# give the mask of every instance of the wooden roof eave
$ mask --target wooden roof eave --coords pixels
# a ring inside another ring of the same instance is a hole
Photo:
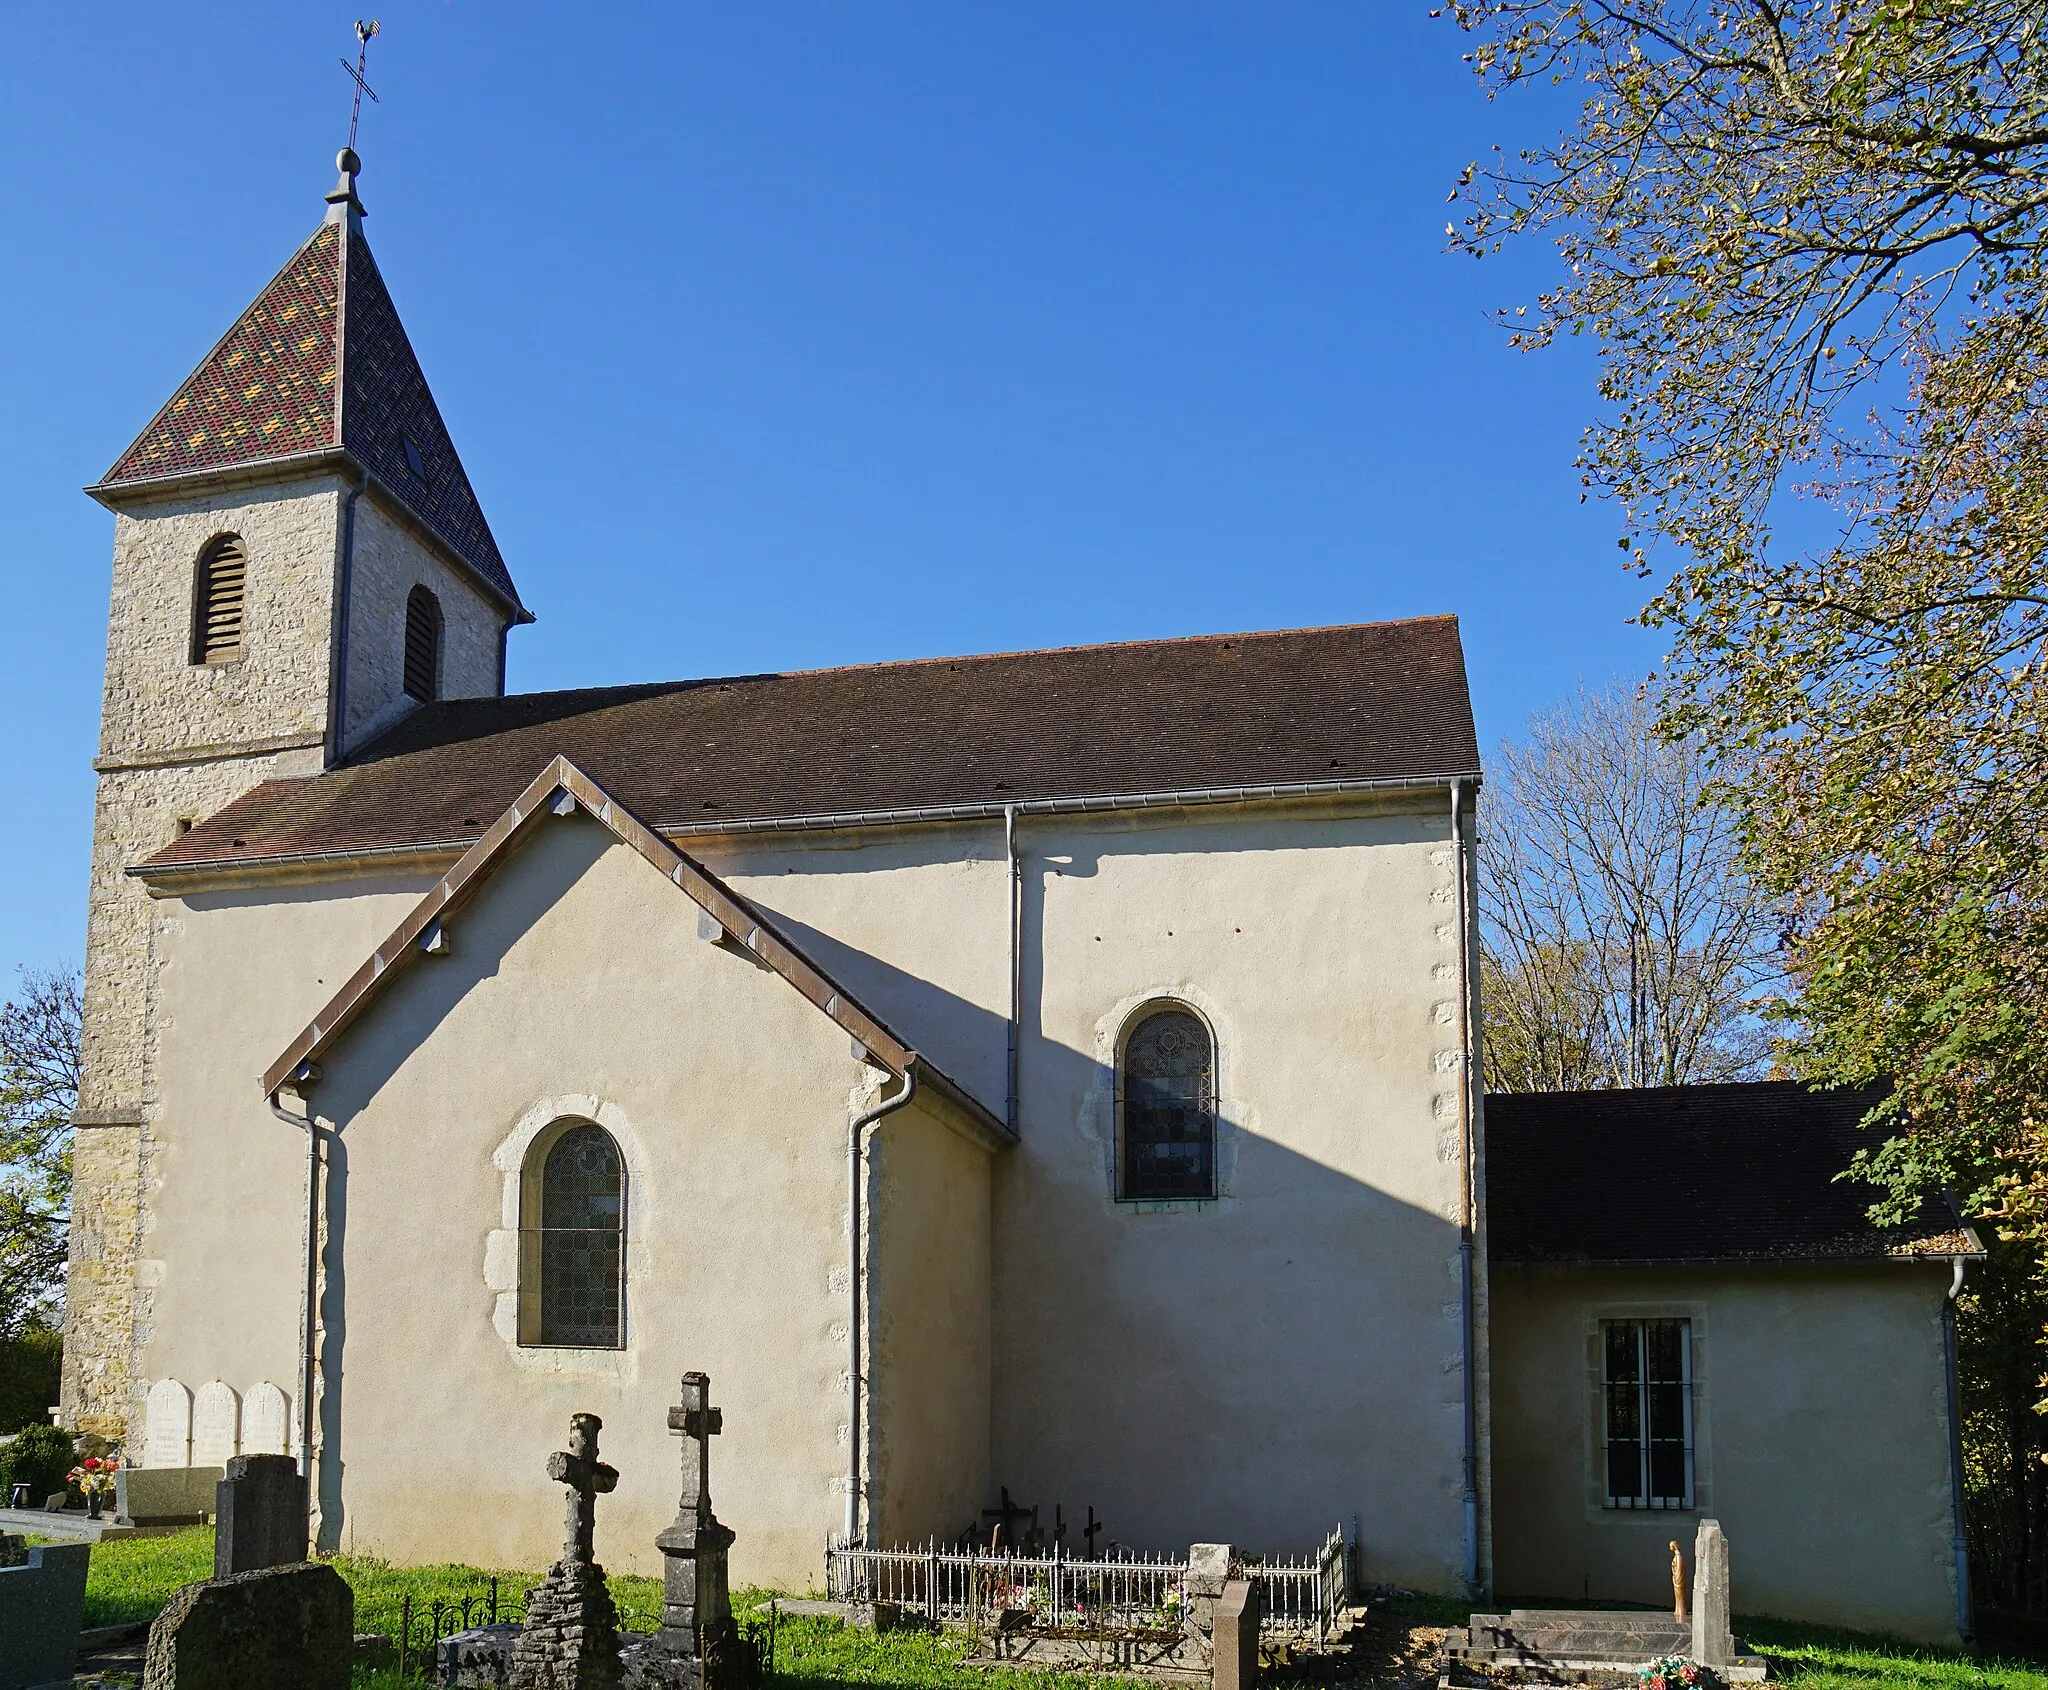
[[[442,925],[468,901],[526,830],[547,815],[582,809],[638,854],[710,916],[733,944],[780,976],[844,1030],[869,1059],[903,1079],[915,1064],[921,1082],[937,1095],[945,1112],[973,1125],[972,1135],[1007,1144],[1013,1136],[992,1113],[923,1059],[718,878],[665,841],[565,757],[557,755],[420,901],[263,1074],[265,1096],[310,1084],[317,1062],[368,1007],[382,987],[425,951]]]

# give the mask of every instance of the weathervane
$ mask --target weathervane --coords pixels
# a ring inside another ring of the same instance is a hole
[[[378,96],[365,80],[364,73],[368,40],[380,33],[380,23],[373,19],[366,22],[360,19],[356,22],[355,31],[359,44],[358,60],[354,66],[350,66],[344,56],[340,61],[345,71],[351,78],[355,87],[347,147],[352,151],[356,140],[362,95],[367,94],[373,103],[381,103]]]

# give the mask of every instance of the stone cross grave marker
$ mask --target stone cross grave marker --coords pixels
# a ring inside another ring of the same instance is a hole
[[[596,1415],[580,1414],[572,1417],[569,1451],[550,1454],[546,1468],[548,1477],[565,1485],[566,1512],[563,1560],[582,1565],[594,1563],[595,1496],[613,1491],[619,1481],[616,1469],[598,1460],[598,1435],[602,1422]]]
[[[681,1376],[680,1403],[669,1410],[668,1427],[682,1438],[681,1489],[677,1519],[654,1540],[664,1556],[664,1613],[658,1649],[689,1664],[692,1675],[700,1678],[704,1656],[731,1645],[736,1635],[730,1612],[726,1557],[735,1535],[715,1518],[708,1483],[709,1439],[723,1432],[723,1410],[711,1405],[709,1375],[692,1371]]]
[[[567,1489],[564,1553],[540,1585],[529,1593],[526,1619],[513,1650],[509,1681],[514,1690],[616,1690],[622,1680],[616,1612],[594,1553],[595,1498],[616,1488],[617,1470],[598,1459],[598,1435],[603,1421],[593,1413],[572,1415],[569,1448],[548,1456],[546,1474]]]

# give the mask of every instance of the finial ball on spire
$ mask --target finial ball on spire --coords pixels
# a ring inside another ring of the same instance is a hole
[[[361,172],[361,161],[353,149],[345,146],[336,156],[336,165],[343,176],[353,178]]]

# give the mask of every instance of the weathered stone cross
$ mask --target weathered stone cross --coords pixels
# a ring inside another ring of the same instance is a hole
[[[705,1655],[731,1643],[733,1635],[725,1558],[735,1535],[713,1516],[708,1489],[709,1438],[722,1432],[722,1410],[710,1405],[710,1381],[705,1373],[692,1371],[681,1376],[681,1403],[669,1410],[668,1427],[683,1437],[682,1486],[677,1519],[654,1539],[664,1558],[664,1620],[658,1644],[665,1653],[700,1664]]]
[[[581,1412],[572,1417],[569,1451],[550,1454],[547,1464],[548,1477],[568,1487],[563,1560],[571,1564],[587,1566],[594,1562],[594,1506],[596,1494],[613,1492],[619,1479],[615,1468],[598,1460],[599,1416]]]
[[[709,1509],[708,1479],[709,1437],[722,1433],[722,1409],[709,1405],[709,1377],[701,1373],[686,1373],[682,1380],[682,1403],[669,1409],[667,1423],[670,1430],[681,1434],[684,1439],[680,1509],[685,1515]]]

